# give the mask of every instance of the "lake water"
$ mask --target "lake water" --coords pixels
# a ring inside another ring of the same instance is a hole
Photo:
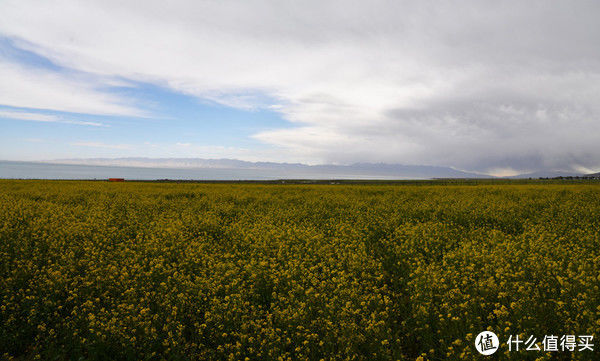
[[[152,180],[161,179],[184,180],[263,180],[288,179],[400,179],[400,177],[371,176],[362,174],[346,174],[288,171],[268,169],[240,169],[206,168],[183,169],[179,168],[156,168],[134,167],[106,166],[78,165],[26,162],[0,161],[0,179],[82,179],[89,180],[94,179],[123,178],[131,180]]]

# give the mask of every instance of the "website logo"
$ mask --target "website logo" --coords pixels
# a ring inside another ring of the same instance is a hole
[[[490,331],[484,331],[479,333],[475,339],[475,346],[478,352],[483,355],[491,355],[495,353],[498,349],[500,344],[498,338],[496,334]]]

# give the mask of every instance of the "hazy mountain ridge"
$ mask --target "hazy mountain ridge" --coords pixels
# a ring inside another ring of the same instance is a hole
[[[164,168],[173,168],[192,169],[196,168],[213,169],[240,169],[294,171],[317,176],[327,176],[331,177],[353,175],[383,176],[387,177],[394,176],[405,178],[409,177],[420,178],[489,178],[489,175],[467,172],[448,167],[438,166],[389,164],[385,163],[357,163],[350,165],[332,165],[328,164],[316,165],[309,165],[298,163],[252,162],[233,159],[174,158],[152,158],[131,157],[127,158],[100,158],[78,159],[64,159],[45,161],[46,163],[109,166]]]
[[[544,178],[567,177],[579,177],[586,176],[585,174],[574,172],[555,170],[550,170],[546,171],[538,171],[529,173],[525,173],[514,176],[508,178],[534,178],[532,179],[540,178]]]
[[[387,178],[393,177],[422,179],[427,178],[498,178],[492,175],[459,170],[444,166],[418,165],[408,165],[384,163],[356,163],[348,165],[323,164],[315,165],[309,165],[301,163],[255,162],[225,158],[219,159],[197,158],[162,158],[125,157],[121,158],[92,158],[47,160],[42,162],[47,163],[71,165],[102,166],[181,169],[249,170],[271,172],[279,172],[283,177],[296,175],[300,177],[347,178],[354,176],[375,178],[379,176]],[[505,177],[513,179],[526,178],[583,177],[598,176],[599,173],[593,174],[584,174],[579,172],[549,169],[551,170],[541,170]]]

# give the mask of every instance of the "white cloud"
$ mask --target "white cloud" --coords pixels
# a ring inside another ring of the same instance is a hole
[[[13,119],[27,120],[43,122],[56,122],[60,120],[59,116],[44,114],[36,113],[32,113],[12,111],[0,111],[0,117],[8,118]]]
[[[96,122],[84,121],[65,119],[59,116],[51,114],[33,113],[29,112],[11,111],[0,111],[0,118],[4,118],[24,120],[30,121],[45,122],[51,122],[71,124],[80,125],[101,127],[105,127],[104,123]]]
[[[15,107],[41,109],[49,109],[67,112],[108,115],[143,116],[143,112],[125,100],[99,88],[105,85],[102,80],[96,77],[67,74],[40,68],[23,66],[0,58],[0,104]]]
[[[313,162],[336,162],[377,161],[447,165],[473,170],[552,168],[600,168],[600,146],[594,136],[600,132],[600,32],[597,25],[600,8],[598,3],[545,1],[519,2],[466,1],[458,4],[427,1],[375,1],[371,2],[319,1],[288,2],[272,1],[173,1],[167,6],[157,0],[142,3],[114,1],[81,2],[68,0],[45,2],[6,0],[0,6],[0,33],[21,41],[20,45],[64,66],[101,76],[150,82],[241,109],[268,108],[279,112],[296,127],[266,131],[255,135],[258,140],[275,145],[290,157]],[[68,100],[52,102],[47,92],[37,96],[34,87],[40,82],[43,89],[68,85],[70,80],[32,76],[13,70],[9,71],[21,89],[11,103],[23,102],[74,109],[80,102]],[[117,99],[101,97],[92,91],[84,111],[128,112]],[[0,85],[0,102],[12,95]],[[31,90],[33,98],[24,97]]]

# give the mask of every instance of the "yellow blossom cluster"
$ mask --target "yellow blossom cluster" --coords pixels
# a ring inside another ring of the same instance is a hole
[[[0,181],[0,359],[92,360],[473,360],[478,358],[473,337],[485,329],[494,331],[504,342],[509,335],[582,334],[600,337],[600,184],[496,184],[492,182],[409,185],[310,185],[123,183],[68,181],[4,181]],[[504,343],[494,360],[541,360],[565,357],[575,360],[592,360],[597,354],[588,352],[547,355],[541,352],[509,352]]]

